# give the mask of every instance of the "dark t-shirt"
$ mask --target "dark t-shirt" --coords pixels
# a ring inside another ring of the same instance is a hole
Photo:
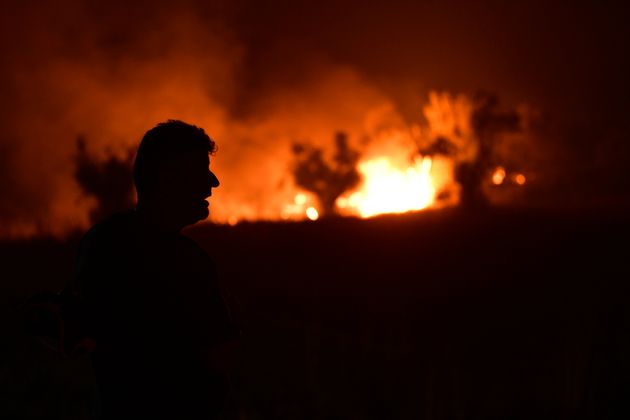
[[[96,343],[93,361],[104,418],[212,418],[221,408],[225,392],[224,377],[219,371],[208,368],[203,358],[205,349],[234,338],[236,332],[221,294],[213,261],[196,243],[182,235],[159,232],[143,222],[133,210],[113,217],[93,227],[82,240],[79,252],[77,283],[86,302]]]

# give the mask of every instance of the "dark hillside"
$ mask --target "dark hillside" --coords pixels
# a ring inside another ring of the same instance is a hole
[[[307,223],[243,223],[234,227],[206,225],[188,231],[215,259],[244,336],[233,378],[233,399],[228,415],[247,419],[356,418],[408,419],[537,418],[627,418],[630,371],[627,246],[630,221],[625,211],[547,211],[501,208],[471,214],[453,210],[383,217],[367,220],[333,218]],[[19,334],[12,317],[7,317],[1,386],[13,397],[1,404],[8,414],[36,412],[21,409],[27,406],[53,413],[53,418],[83,418],[90,393],[89,370],[85,361],[62,361]],[[77,239],[64,243],[48,241],[2,245],[2,264],[8,276],[3,280],[4,314],[22,297],[42,288],[58,288],[71,273]],[[24,414],[22,418],[35,418],[36,414]]]

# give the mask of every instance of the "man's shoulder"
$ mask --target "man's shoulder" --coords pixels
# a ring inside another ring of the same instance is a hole
[[[134,239],[134,215],[128,212],[117,214],[93,225],[82,237],[77,251],[77,257],[76,276],[91,278],[97,272],[102,275],[110,270],[120,269],[121,265],[128,264],[135,252],[136,243]]]
[[[84,235],[81,241],[82,247],[105,246],[109,245],[116,246],[122,246],[129,244],[129,240],[136,234],[138,222],[134,211],[128,211],[115,214],[93,225]]]

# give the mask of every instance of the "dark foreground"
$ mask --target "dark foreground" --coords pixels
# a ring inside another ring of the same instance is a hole
[[[188,231],[215,259],[244,332],[232,377],[233,388],[225,418],[256,419],[531,419],[630,418],[630,325],[628,251],[630,219],[623,211],[555,211],[496,209],[477,213],[450,210],[367,220],[333,219],[310,223],[282,224],[243,224],[235,227],[203,226]],[[88,359],[67,360],[20,333],[12,310],[29,294],[42,289],[58,290],[72,271],[77,238],[62,243],[44,240],[28,243],[1,244],[3,331],[0,366],[0,418],[86,419],[93,392]]]

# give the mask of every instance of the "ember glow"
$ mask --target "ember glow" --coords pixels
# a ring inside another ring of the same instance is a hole
[[[522,174],[517,174],[515,175],[514,176],[514,182],[518,184],[519,185],[524,185],[526,182],[526,177]]]
[[[492,176],[492,180],[493,184],[497,185],[501,185],[504,181],[506,176],[506,172],[504,168],[502,167],[497,167],[494,172]]]
[[[523,186],[526,182],[526,177],[521,173],[516,173],[508,174],[505,168],[499,165],[492,174],[492,183],[498,186],[504,184],[504,182],[509,181],[519,186]]]

